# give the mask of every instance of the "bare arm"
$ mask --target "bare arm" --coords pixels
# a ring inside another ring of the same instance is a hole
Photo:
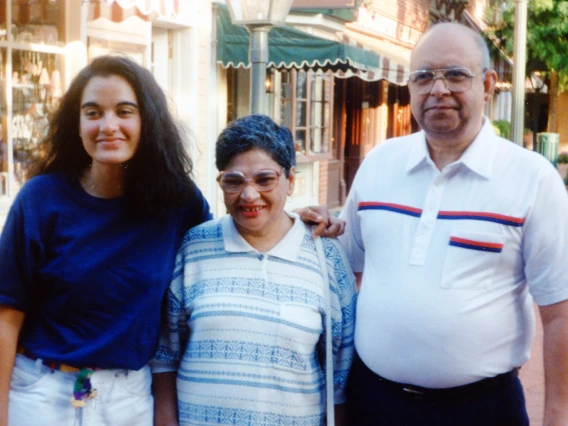
[[[363,273],[361,272],[357,272],[355,273],[356,281],[357,292],[359,292],[361,288]]]
[[[333,237],[333,238],[343,234],[345,229],[345,221],[344,221],[329,214],[329,210],[324,206],[312,206],[294,210],[300,217],[302,221],[308,224],[313,224],[317,225],[313,233],[313,236]]]
[[[0,305],[0,343],[0,381],[0,426],[7,426],[8,408],[8,396],[13,367],[15,360],[18,338],[24,319],[24,313],[20,311],[5,305]]]
[[[335,408],[334,412],[335,418],[335,426],[346,426],[348,425],[347,420],[347,416],[346,405],[345,403],[343,404],[338,404],[334,406]]]
[[[178,426],[177,411],[176,372],[168,372],[166,373],[157,373],[152,375],[152,386],[154,398],[154,426]]]
[[[543,324],[544,338],[543,344],[545,379],[545,407],[544,426],[568,425],[568,300],[548,306],[540,306],[539,309]]]

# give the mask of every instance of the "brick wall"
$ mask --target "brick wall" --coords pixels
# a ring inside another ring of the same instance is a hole
[[[319,162],[319,181],[318,200],[319,205],[326,205],[328,196],[328,160],[324,160]]]

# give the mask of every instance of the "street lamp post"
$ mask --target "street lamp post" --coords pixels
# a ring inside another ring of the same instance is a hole
[[[522,145],[523,136],[524,118],[525,86],[525,65],[526,51],[527,29],[527,6],[528,0],[514,0],[515,4],[514,37],[514,45],[513,49],[514,53],[514,60],[512,89],[513,101],[511,119],[511,140],[517,144]]]
[[[292,4],[293,0],[226,0],[233,25],[242,25],[247,29],[250,35],[249,54],[249,60],[251,64],[251,77],[250,88],[251,110],[252,114],[267,114],[265,89],[266,71],[269,57],[268,50],[268,33],[273,26],[283,26]]]
[[[538,76],[531,75],[530,80],[532,85],[535,92],[534,100],[533,115],[534,115],[533,120],[533,151],[537,151],[537,136],[539,119],[540,109],[540,92],[542,88],[543,83]]]

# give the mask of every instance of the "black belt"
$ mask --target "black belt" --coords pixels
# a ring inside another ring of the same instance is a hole
[[[450,388],[434,389],[394,382],[375,374],[381,383],[388,385],[414,399],[434,399],[457,398],[473,394],[490,388],[501,387],[505,387],[515,380],[518,376],[519,368],[516,368],[508,372],[498,375],[494,377],[483,379],[479,381],[464,385]]]

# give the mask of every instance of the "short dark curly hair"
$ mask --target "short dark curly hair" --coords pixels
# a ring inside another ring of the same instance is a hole
[[[140,142],[134,156],[127,164],[125,182],[125,197],[130,206],[145,211],[163,211],[173,206],[182,204],[195,190],[195,186],[190,177],[193,165],[184,145],[183,134],[169,111],[168,103],[165,95],[150,71],[124,56],[109,55],[96,58],[75,77],[51,120],[48,134],[45,140],[49,151],[37,166],[35,174],[63,172],[75,179],[79,178],[86,168],[90,166],[92,159],[84,149],[80,135],[80,120],[81,100],[85,88],[93,77],[120,76],[128,82],[136,95],[141,117],[141,129]]]
[[[216,141],[216,166],[219,171],[223,171],[232,160],[238,155],[254,149],[259,149],[264,151],[285,170],[286,177],[289,177],[290,169],[296,165],[295,147],[291,131],[287,127],[278,125],[269,116],[254,114],[232,121],[221,133]]]

